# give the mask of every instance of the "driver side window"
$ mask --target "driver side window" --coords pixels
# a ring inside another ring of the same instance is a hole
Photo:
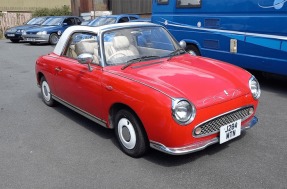
[[[96,34],[86,33],[74,33],[71,37],[65,54],[63,55],[65,56],[73,59],[77,59],[77,58],[80,54],[87,53],[92,55],[93,57],[93,63],[95,64],[99,64],[100,57],[99,56],[99,47],[98,43],[97,36]]]

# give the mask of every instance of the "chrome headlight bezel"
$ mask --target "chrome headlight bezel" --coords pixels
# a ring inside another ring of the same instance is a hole
[[[47,33],[47,31],[41,31],[37,32],[37,35],[46,35]]]
[[[183,98],[177,98],[172,100],[172,116],[173,118],[178,124],[183,126],[188,124],[192,122],[194,119],[196,115],[196,109],[194,105],[189,101]],[[184,110],[187,112],[183,113],[187,115],[181,117],[180,112],[178,112],[183,110],[184,112]]]
[[[23,33],[25,31],[23,29],[19,29],[15,32],[18,33]]]
[[[253,98],[257,100],[257,98],[258,100],[261,94],[261,91],[259,83],[255,77],[253,76],[252,76],[249,81],[249,87],[252,94]]]

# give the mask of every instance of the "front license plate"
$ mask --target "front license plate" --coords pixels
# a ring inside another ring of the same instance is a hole
[[[16,34],[7,34],[7,36],[12,37],[16,36],[14,35]]]
[[[33,38],[26,38],[26,41],[35,41],[35,39]]]
[[[236,137],[238,137],[241,133],[241,120],[237,120],[237,121],[231,123],[223,126],[221,127],[220,128],[220,144],[221,144],[235,138]]]

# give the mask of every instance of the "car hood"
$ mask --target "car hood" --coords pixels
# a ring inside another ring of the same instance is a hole
[[[15,27],[17,29],[25,29],[23,30],[27,29],[30,29],[35,28],[40,26],[38,25],[24,25]]]
[[[56,31],[61,30],[64,28],[61,26],[40,26],[32,29],[30,29],[25,32],[30,33],[35,33],[43,31]]]
[[[233,99],[251,92],[249,91],[248,82],[251,76],[247,71],[232,65],[211,59],[193,56],[187,54],[174,57],[169,60],[165,58],[158,60],[154,60],[146,62],[137,63],[123,70],[119,67],[111,72],[138,82],[155,89],[172,98],[185,98],[189,100],[197,106],[197,108],[201,108],[209,106],[209,105],[219,103]]]
[[[7,29],[6,32],[11,32],[9,31],[13,32],[16,32],[18,30],[26,30],[31,28],[38,27],[38,25],[22,25],[13,27]]]

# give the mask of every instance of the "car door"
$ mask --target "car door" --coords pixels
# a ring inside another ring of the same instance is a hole
[[[92,72],[87,65],[81,64],[75,58],[80,54],[75,47],[78,43],[90,37],[97,37],[89,34],[83,34],[82,36],[79,34],[74,34],[70,39],[66,52],[61,56],[57,59],[57,65],[55,68],[55,92],[58,98],[66,103],[79,110],[97,117],[98,118],[102,118],[101,112],[102,100],[102,87],[101,83],[102,75],[102,67],[97,64],[91,64]]]

